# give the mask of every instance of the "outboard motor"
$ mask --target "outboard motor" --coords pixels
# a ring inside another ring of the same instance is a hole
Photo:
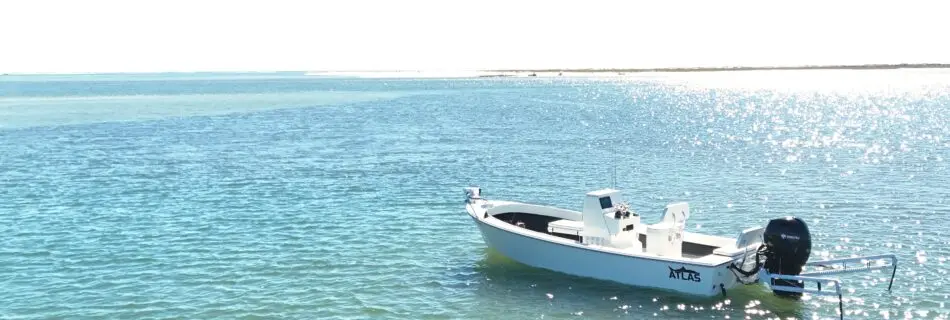
[[[763,267],[771,274],[796,275],[800,274],[810,255],[812,244],[809,230],[804,221],[794,216],[770,220],[763,234],[764,248],[763,256],[767,257]],[[801,281],[793,280],[773,279],[771,285],[789,286],[803,288],[805,284]],[[799,297],[801,293],[772,290],[777,295]]]

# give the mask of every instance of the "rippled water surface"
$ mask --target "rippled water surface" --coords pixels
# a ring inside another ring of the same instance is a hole
[[[753,72],[639,76],[607,79],[555,78],[477,79],[353,79],[308,77],[291,74],[246,75],[8,76],[0,78],[0,318],[370,318],[440,319],[447,318],[653,318],[837,318],[836,301],[814,296],[797,302],[773,297],[760,286],[743,287],[724,297],[701,299],[576,277],[522,266],[488,249],[462,208],[462,187],[477,183],[491,197],[578,208],[585,192],[615,183],[650,224],[657,221],[665,203],[688,200],[694,211],[688,229],[727,236],[785,214],[803,217],[814,234],[813,259],[896,252],[901,260],[893,292],[886,292],[885,273],[845,276],[847,319],[947,318],[950,311],[950,190],[950,72],[916,71]]]

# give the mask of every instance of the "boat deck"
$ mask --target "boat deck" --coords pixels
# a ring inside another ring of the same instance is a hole
[[[624,249],[598,246],[600,250],[626,255],[637,256],[652,259],[658,259],[698,265],[716,266],[731,262],[742,252],[735,248],[736,239],[698,233],[684,232],[681,256],[675,257],[657,255],[646,251],[646,224],[638,224],[635,231],[643,247]],[[528,234],[534,234],[538,238],[546,238],[556,242],[578,246],[592,246],[582,243],[583,222],[579,221],[515,211],[492,214],[493,218],[484,222],[491,224],[497,223],[529,230]],[[475,217],[485,214],[486,210],[482,209],[473,212]],[[495,201],[496,205],[507,204],[510,202]]]
[[[687,263],[709,265],[719,265],[733,261],[734,257],[727,255],[717,254],[717,250],[728,249],[726,251],[734,249],[734,239],[716,236],[686,232],[684,238],[682,249],[681,257],[661,256],[646,251],[646,236],[643,231],[638,230],[640,241],[643,247],[635,249],[619,249],[607,247],[602,247],[599,249],[630,255],[659,258],[673,260],[680,260]],[[557,235],[550,234],[553,236],[561,236]]]
[[[671,259],[681,259],[712,264],[719,264],[732,261],[732,257],[725,255],[716,254],[717,249],[725,248],[729,249],[735,246],[735,239],[696,233],[685,232],[682,247],[681,257],[664,257]],[[580,235],[583,228],[583,222],[563,219],[549,222],[547,230],[534,230],[545,234],[575,241],[581,244],[581,239]],[[640,224],[636,230],[641,246],[639,249],[612,249],[627,254],[658,256],[647,251],[646,225]]]
[[[688,258],[696,259],[713,254],[715,250],[721,247],[730,245],[733,239],[716,239],[715,237],[699,234],[692,234],[689,240],[684,239],[682,250],[682,256]],[[583,222],[563,219],[554,221],[548,223],[548,227],[546,233],[552,235],[577,241],[580,241],[580,235],[583,229]],[[639,242],[643,245],[640,252],[646,252],[647,248],[647,239],[643,225],[637,229]]]

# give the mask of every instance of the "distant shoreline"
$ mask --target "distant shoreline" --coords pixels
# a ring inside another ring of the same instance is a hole
[[[552,73],[556,72],[577,73],[634,73],[657,72],[708,72],[731,71],[762,71],[785,70],[876,70],[899,69],[937,69],[950,68],[950,64],[936,63],[927,63],[911,64],[876,64],[854,65],[817,65],[795,66],[771,66],[749,67],[704,67],[686,68],[682,67],[660,68],[575,68],[553,69],[500,69],[480,70],[484,72],[501,72],[505,73],[509,72],[526,73]]]
[[[905,63],[902,64],[826,65],[780,66],[746,66],[724,67],[675,67],[653,68],[569,68],[505,69],[429,70],[425,69],[415,70],[410,69],[400,70],[396,69],[390,70],[271,70],[264,71],[258,70],[185,71],[125,72],[65,72],[57,73],[39,72],[35,73],[13,72],[0,72],[0,78],[7,76],[42,76],[113,75],[117,76],[134,75],[185,74],[193,75],[238,74],[271,75],[294,74],[302,73],[309,75],[392,74],[410,75],[415,74],[466,74],[470,76],[484,77],[536,76],[541,74],[545,76],[572,75],[606,76],[611,74],[616,75],[623,75],[629,73],[678,73],[701,72],[756,71],[817,70],[885,70],[908,69],[950,69],[950,63]]]

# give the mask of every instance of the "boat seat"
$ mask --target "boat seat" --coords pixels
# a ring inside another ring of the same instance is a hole
[[[764,231],[764,227],[754,227],[742,231],[733,243],[725,244],[725,243],[713,252],[714,254],[733,257],[745,254],[756,249],[762,242],[762,238]]]

